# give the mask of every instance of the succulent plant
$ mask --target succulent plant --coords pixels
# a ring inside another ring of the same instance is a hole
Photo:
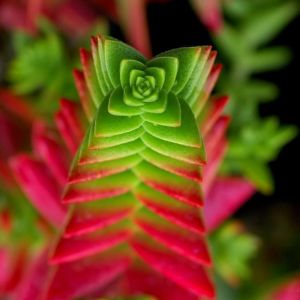
[[[62,99],[60,108],[55,117],[58,132],[41,121],[36,121],[33,127],[33,154],[19,154],[10,161],[17,180],[30,201],[44,219],[61,233],[50,262],[57,267],[47,268],[46,256],[53,238],[53,231],[49,234],[46,250],[35,256],[36,263],[31,267],[31,281],[27,280],[19,293],[36,300],[40,294],[67,299],[92,295],[100,296],[132,294],[147,294],[163,299],[196,299],[200,294],[213,296],[214,290],[207,269],[211,263],[204,235],[216,228],[238,208],[254,192],[254,188],[241,178],[233,177],[217,177],[217,171],[227,149],[226,132],[229,121],[222,113],[228,99],[224,97],[209,97],[221,70],[221,65],[213,65],[216,53],[209,47],[194,47],[171,50],[161,54],[149,61],[129,46],[114,39],[97,36],[92,39],[92,53],[81,49],[82,71],[74,70],[75,83],[80,96],[81,106],[73,101]],[[37,280],[42,283],[38,289],[32,289],[32,283]],[[203,193],[206,197],[204,216],[202,221]],[[60,204],[62,193],[64,205]],[[70,210],[66,214],[66,204]]]
[[[72,163],[62,202],[69,205],[71,209],[65,229],[51,259],[52,263],[59,264],[57,275],[66,265],[79,264],[91,264],[99,267],[98,276],[103,284],[102,288],[122,275],[121,279],[127,283],[129,293],[147,292],[164,299],[159,293],[175,293],[186,299],[194,299],[195,295],[213,297],[214,289],[206,269],[211,262],[205,240],[205,229],[200,215],[203,199],[201,188],[201,172],[205,159],[204,145],[198,129],[197,119],[207,97],[205,84],[213,65],[215,54],[209,47],[182,48],[165,52],[148,61],[140,54],[130,47],[114,39],[99,36],[92,39],[92,57],[85,50],[81,52],[84,69],[84,76],[91,95],[88,105],[95,113],[89,112],[90,125],[86,127],[86,134]],[[153,278],[161,288],[149,290],[148,276]],[[59,297],[55,293],[57,281],[54,279],[48,298]],[[144,283],[137,284],[135,279],[143,274]]]

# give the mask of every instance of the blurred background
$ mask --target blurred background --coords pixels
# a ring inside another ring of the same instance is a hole
[[[223,70],[215,91],[216,95],[229,95],[230,101],[225,110],[232,118],[228,134],[229,146],[219,171],[220,176],[228,178],[239,178],[239,184],[233,186],[232,181],[224,188],[231,196],[220,194],[224,201],[235,201],[235,205],[226,216],[217,220],[210,236],[214,258],[219,300],[249,299],[300,300],[300,245],[299,140],[298,129],[300,125],[299,106],[299,85],[300,53],[299,42],[300,18],[300,0],[127,0],[112,1],[94,0],[57,1],[45,0],[0,0],[0,167],[0,264],[8,268],[9,272],[0,271],[0,290],[6,299],[17,299],[13,292],[23,276],[11,278],[14,266],[20,257],[20,248],[29,247],[28,253],[36,253],[49,239],[47,224],[38,209],[23,188],[17,186],[8,161],[22,151],[32,152],[31,135],[34,120],[42,119],[51,126],[61,98],[78,99],[72,75],[72,68],[79,66],[78,48],[89,46],[89,36],[98,32],[110,35],[131,44],[149,57],[169,49],[186,46],[211,45],[218,51],[218,62],[223,63]],[[10,267],[6,266],[8,248],[13,254]]]

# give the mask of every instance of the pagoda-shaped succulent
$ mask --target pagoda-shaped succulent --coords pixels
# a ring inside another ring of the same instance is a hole
[[[216,178],[216,172],[225,152],[227,144],[225,134],[229,118],[221,114],[227,101],[226,97],[209,97],[221,69],[220,65],[213,65],[216,54],[210,47],[196,47],[176,49],[165,52],[148,61],[139,53],[122,42],[107,37],[97,36],[92,39],[92,52],[81,50],[82,71],[75,70],[74,75],[82,106],[65,99],[61,100],[61,107],[55,118],[59,134],[41,123],[35,123],[33,134],[33,147],[35,155],[22,154],[15,158],[12,163],[16,177],[33,204],[48,221],[60,229],[64,218],[64,225],[50,256],[51,271],[41,277],[45,284],[30,294],[31,299],[73,299],[77,297],[106,297],[110,299],[121,296],[149,295],[164,300],[214,298],[215,293],[210,274],[211,260],[205,237],[208,231],[213,229],[253,192],[253,188],[246,186],[241,190],[242,179]],[[205,213],[205,226],[201,215],[206,194]],[[66,218],[60,202],[69,210]],[[228,206],[228,210],[223,212],[219,205]],[[67,145],[68,152],[63,148],[62,141]]]
[[[74,276],[80,276],[92,267],[94,281],[104,293],[109,285],[115,286],[108,294],[120,295],[145,293],[152,294],[160,299],[196,299],[201,296],[214,297],[214,288],[206,269],[211,263],[205,239],[205,230],[201,216],[203,197],[201,187],[202,167],[205,162],[205,151],[198,125],[200,114],[207,98],[207,79],[212,69],[215,56],[210,47],[181,48],[163,53],[148,61],[132,48],[114,39],[99,36],[92,39],[92,56],[85,49],[81,52],[84,82],[78,79],[82,73],[76,72],[78,86],[86,84],[89,94],[80,89],[89,122],[85,129],[86,134],[72,163],[62,202],[70,206],[68,220],[51,259],[52,264],[59,265],[56,272],[57,276],[68,266],[74,269]],[[58,298],[57,281],[54,276],[49,292],[48,299]]]

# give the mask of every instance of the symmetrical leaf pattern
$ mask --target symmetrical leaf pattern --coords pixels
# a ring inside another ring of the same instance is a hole
[[[65,290],[72,290],[72,297],[78,297],[90,293],[110,297],[127,294],[150,294],[160,299],[198,299],[203,296],[212,298],[216,295],[207,268],[212,264],[205,238],[206,231],[201,216],[201,209],[204,203],[202,188],[202,170],[206,160],[204,147],[199,128],[200,121],[205,117],[206,103],[220,71],[220,66],[213,66],[216,54],[210,47],[197,47],[183,48],[167,51],[148,61],[139,53],[127,45],[108,37],[97,36],[92,39],[92,51],[81,50],[82,71],[76,70],[74,74],[82,105],[88,120],[88,125],[78,124],[73,128],[84,128],[79,132],[67,126],[79,117],[72,118],[73,111],[67,111],[70,123],[59,122],[70,149],[74,153],[82,131],[86,132],[71,166],[62,202],[69,206],[69,213],[64,230],[54,250],[51,261],[57,268],[49,287],[48,299],[67,299],[58,283],[63,277],[66,268],[86,282],[83,290],[75,286]]]

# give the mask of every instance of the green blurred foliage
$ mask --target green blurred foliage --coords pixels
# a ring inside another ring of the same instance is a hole
[[[273,182],[272,175],[267,165],[268,162],[276,158],[281,148],[292,139],[294,138],[297,132],[296,128],[289,126],[280,126],[279,120],[275,117],[271,117],[260,120],[258,118],[246,126],[244,126],[231,137],[230,145],[227,157],[222,167],[222,171],[225,173],[237,173],[241,170],[243,170],[244,175],[254,183],[262,192],[267,193],[272,192],[273,186]]]
[[[54,112],[57,111],[60,97],[74,100],[78,98],[72,74],[73,69],[79,65],[79,48],[89,46],[90,36],[96,33],[107,33],[108,29],[108,23],[102,20],[97,23],[85,37],[74,39],[62,35],[54,25],[43,19],[39,21],[39,34],[35,37],[21,31],[12,32],[12,47],[15,52],[12,60],[8,66],[7,77],[10,86],[17,94],[29,97],[33,105],[37,108],[39,112],[45,116],[52,117]]]
[[[11,219],[11,230],[7,231],[3,230],[0,230],[0,245],[8,246],[16,249],[22,245],[29,245],[32,250],[38,248],[44,244],[46,238],[45,233],[42,229],[42,226],[38,226],[40,218],[34,207],[31,204],[21,192],[16,190],[14,191],[9,191],[5,189],[0,188],[0,211],[8,211],[10,215]]]
[[[250,264],[251,260],[257,252],[259,241],[254,235],[246,232],[241,223],[233,221],[224,225],[211,235],[210,238],[212,249],[215,270],[218,274],[220,276],[231,285],[238,285],[241,281],[249,278],[251,274],[250,270],[251,270]]]
[[[34,37],[22,32],[13,32],[13,48],[15,52],[15,56],[9,65],[7,77],[12,89],[18,94],[29,96],[34,103],[32,104],[37,106],[40,112],[50,115],[58,108],[58,100],[63,97],[65,98],[76,99],[77,95],[73,81],[72,75],[72,71],[79,57],[69,49],[63,39],[55,30],[53,26],[42,20],[40,28],[40,34]]]
[[[222,171],[228,174],[241,174],[251,181],[262,193],[269,193],[274,190],[272,175],[267,163],[274,160],[283,146],[295,137],[297,129],[291,126],[281,126],[275,117],[263,119],[259,114],[259,104],[278,98],[278,87],[272,83],[259,79],[259,74],[276,70],[283,67],[291,61],[291,52],[287,47],[266,45],[276,37],[299,12],[299,2],[295,0],[288,1],[282,0],[236,0],[225,2],[226,21],[223,29],[214,39],[225,67],[218,85],[218,90],[230,95],[231,99],[226,111],[233,117],[230,129],[230,147]]]

